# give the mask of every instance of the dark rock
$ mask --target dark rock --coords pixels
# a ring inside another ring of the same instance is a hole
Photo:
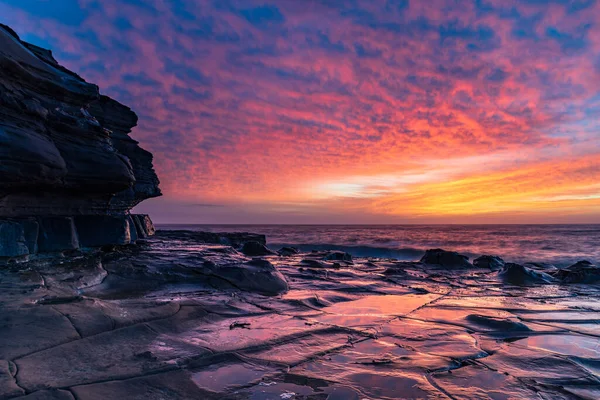
[[[24,390],[17,385],[13,376],[16,372],[14,365],[8,361],[4,360],[0,360],[0,398],[5,399],[25,394]]]
[[[546,272],[550,273],[549,272],[555,271],[558,269],[553,265],[548,263],[528,262],[523,265],[534,270]]]
[[[146,198],[159,196],[158,180],[152,166],[152,155],[138,146],[128,135],[137,122],[137,115],[127,107],[105,96],[101,96],[97,86],[86,82],[76,74],[59,65],[49,51],[23,41],[8,27],[0,25],[0,217],[32,221],[30,217],[41,218],[39,238],[39,251],[52,252],[78,248],[77,236],[64,218],[79,216],[125,216],[130,209]],[[37,253],[36,227],[33,222],[23,222],[23,234],[29,254]],[[124,242],[121,236],[108,241],[109,232],[100,232],[94,236],[107,238],[99,241]],[[85,238],[93,237],[92,229],[102,229],[103,223],[94,228],[90,223],[83,234]],[[141,216],[140,223],[148,234],[152,234],[152,225]],[[10,254],[24,253],[22,245],[14,242]],[[62,223],[48,218],[63,218]]]
[[[75,296],[59,297],[45,297],[40,299],[36,301],[36,304],[46,305],[50,305],[65,304],[75,302],[82,301],[83,297],[76,295]]]
[[[0,123],[0,191],[3,197],[0,215],[9,216],[100,214],[108,212],[124,213],[145,198],[159,196],[158,181],[152,167],[152,156],[140,148],[127,135],[137,122],[137,117],[130,109],[100,94],[97,86],[86,82],[77,75],[61,67],[48,51],[19,40],[10,32],[0,26],[0,86],[2,90],[0,109],[2,116]]]
[[[152,167],[153,157],[151,153],[139,147],[138,142],[128,136],[131,130],[137,123],[137,115],[129,108],[108,97],[101,95],[98,101],[91,103],[89,111],[101,125],[111,131],[111,138],[112,144],[117,152],[128,158],[135,180],[134,185],[116,194],[111,200],[111,208],[122,211],[127,211],[145,199],[160,196],[159,181]]]
[[[50,307],[38,307],[26,309],[2,309],[2,320],[0,324],[0,336],[4,339],[0,341],[0,359],[6,360],[15,358],[57,345],[68,340],[75,340],[79,337],[72,324],[62,315],[54,310]],[[11,342],[4,338],[12,338]]]
[[[503,259],[497,256],[488,255],[484,255],[477,258],[473,261],[473,265],[480,268],[487,268],[493,271],[499,271],[504,267],[505,263]]]
[[[79,216],[75,217],[75,224],[79,238],[79,243],[81,247],[99,247],[109,245],[122,245],[131,243],[131,229],[128,216],[104,216],[95,215],[91,216]]]
[[[467,257],[456,252],[441,250],[443,249],[431,249],[426,251],[425,255],[421,259],[420,261],[425,264],[434,265],[439,265],[444,267],[455,268],[471,268],[472,264],[468,261],[468,257]]]
[[[295,255],[299,253],[299,251],[297,248],[293,247],[283,247],[277,251],[278,254],[283,257],[287,257]]]
[[[245,243],[244,243],[241,249],[241,252],[246,255],[252,257],[264,256],[276,254],[270,250],[264,245],[258,242],[254,241],[250,241]]]
[[[127,215],[126,218],[127,218],[128,228],[130,235],[130,243],[134,243],[138,240],[138,236],[137,229],[134,219],[132,215]]]
[[[156,231],[154,225],[149,215],[145,214],[138,214],[138,217],[142,223],[142,225],[144,228],[148,236],[154,236]]]
[[[310,268],[327,268],[328,266],[327,264],[321,261],[314,259],[303,259],[300,263]]]
[[[76,395],[78,399],[87,400],[104,400],[108,399],[155,400],[163,399],[178,400],[200,399],[207,400],[214,400],[224,398],[224,397],[201,389],[194,381],[190,372],[182,370],[158,374],[154,374],[149,376],[142,376],[124,380],[117,380],[73,387],[72,390]]]
[[[14,221],[10,221],[0,221],[0,257],[16,257],[28,255],[29,251],[24,234],[23,226],[19,223]]]
[[[517,285],[528,285],[549,283],[553,281],[552,276],[542,272],[537,272],[531,269],[515,263],[506,263],[503,269],[497,275],[506,283]]]
[[[249,329],[249,328],[251,325],[251,323],[246,323],[235,321],[231,324],[230,323],[229,329],[231,330],[239,328],[245,329]]]
[[[136,232],[138,238],[145,238],[151,236],[155,234],[155,229],[153,224],[149,216],[145,214],[132,214],[131,217],[133,221],[135,226]]]
[[[18,221],[23,227],[23,231],[26,247],[27,245],[30,254],[36,254],[38,251],[39,223],[33,219],[26,219]]]
[[[397,267],[389,267],[385,269],[383,273],[384,275],[393,276],[405,276],[408,274],[407,273],[404,269]]]
[[[254,259],[244,264],[212,265],[211,273],[215,276],[219,277],[238,289],[254,292],[266,295],[277,295],[289,290],[285,277],[268,261],[263,259]]]
[[[473,323],[486,329],[503,332],[520,331],[524,332],[531,331],[531,329],[521,322],[509,319],[492,317],[483,315],[471,314],[466,317],[466,320]]]
[[[553,273],[553,276],[564,283],[595,283],[600,282],[600,267],[597,266],[586,260],[582,260],[564,269],[561,269]]]
[[[231,233],[194,231],[176,230],[169,230],[167,231],[159,231],[158,233],[160,237],[167,238],[172,238],[180,240],[213,244],[218,244],[231,246],[235,248],[241,247],[244,243],[254,241],[266,246],[266,235],[243,232],[235,232]]]
[[[352,256],[348,253],[341,251],[333,251],[326,255],[324,259],[330,261],[343,261],[351,263],[352,261]]]
[[[34,392],[26,396],[20,397],[19,396],[18,400],[74,400],[73,395],[69,391],[57,389],[51,389],[47,390],[42,390]]]
[[[15,39],[20,40],[20,38],[16,32],[11,28],[8,26],[4,24],[0,23],[0,28],[2,28],[7,31],[10,35],[14,37]]]
[[[38,246],[40,252],[58,252],[68,250],[79,249],[79,243],[72,217],[45,217],[39,219],[39,225],[40,229]]]
[[[589,261],[585,260],[581,260],[568,267],[567,268],[567,269],[572,271],[575,270],[579,270],[583,268],[599,268]]]

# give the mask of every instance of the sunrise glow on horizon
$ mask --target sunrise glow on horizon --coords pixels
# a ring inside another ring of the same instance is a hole
[[[55,50],[54,55],[59,62],[102,88],[104,93],[130,106],[140,118],[131,136],[153,154],[164,197],[145,202],[137,211],[150,212],[157,223],[600,223],[600,1],[532,0],[337,1],[317,0],[115,1],[86,0],[31,2],[11,0],[0,3],[0,16],[26,41]]]

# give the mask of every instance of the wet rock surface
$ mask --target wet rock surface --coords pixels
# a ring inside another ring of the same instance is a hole
[[[117,398],[140,399],[488,399],[595,399],[600,392],[599,305],[600,288],[597,284],[561,281],[556,276],[542,285],[508,282],[497,272],[485,267],[447,268],[439,264],[353,257],[352,262],[328,251],[249,257],[239,251],[246,242],[256,241],[255,234],[225,234],[234,246],[221,244],[221,239],[195,232],[161,231],[136,245],[61,260],[36,260],[0,268],[0,399],[35,399],[84,400]],[[588,269],[588,263],[564,270]]]

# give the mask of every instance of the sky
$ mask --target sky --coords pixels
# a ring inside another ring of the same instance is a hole
[[[374,223],[600,223],[600,0],[153,0],[0,0],[0,20],[14,29],[25,40],[52,50],[57,61],[100,87],[102,92],[133,108],[141,119],[131,135],[153,154],[164,197],[144,201],[135,211],[149,213],[157,223]]]

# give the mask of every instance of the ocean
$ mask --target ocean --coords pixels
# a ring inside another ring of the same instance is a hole
[[[264,234],[267,238],[267,245],[274,250],[284,246],[293,246],[303,251],[332,249],[345,251],[356,257],[367,257],[390,258],[406,261],[418,260],[427,249],[438,248],[455,251],[468,256],[472,259],[484,254],[501,256],[505,261],[520,263],[531,262],[552,264],[559,267],[567,266],[580,260],[587,260],[597,264],[600,260],[600,225],[342,225],[174,225],[158,224],[156,228],[166,230],[181,229],[195,231],[228,232],[247,232]]]

